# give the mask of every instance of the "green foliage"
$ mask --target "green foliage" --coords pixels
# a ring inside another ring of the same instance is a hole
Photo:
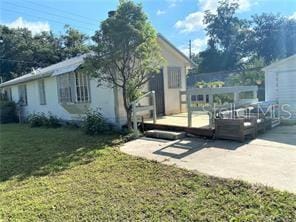
[[[27,121],[29,123],[30,127],[39,127],[44,126],[50,128],[56,128],[61,126],[60,121],[58,118],[50,113],[47,115],[46,115],[43,113],[33,113],[28,116]]]
[[[158,73],[164,61],[161,55],[159,46],[157,42],[157,33],[148,20],[147,16],[144,13],[140,4],[136,4],[132,1],[121,1],[115,13],[101,23],[101,27],[92,38],[96,45],[92,48],[96,55],[89,58],[86,65],[88,72],[98,79],[99,84],[106,84],[112,87],[119,87],[122,91],[124,106],[127,113],[128,128],[131,128],[131,102],[136,99],[143,86],[149,79],[151,73]]]
[[[0,24],[0,52],[1,58],[0,62],[1,70],[0,75],[4,81],[20,76],[32,71],[32,68],[44,67],[61,61],[69,57],[75,56],[79,54],[87,52],[89,48],[86,44],[87,37],[79,31],[68,26],[65,26],[65,35],[57,36],[50,32],[44,32],[34,35],[26,28],[22,28],[14,29]]]
[[[60,119],[59,121],[58,117],[50,113],[49,113],[47,117],[45,126],[51,128],[56,128],[61,126]]]
[[[144,221],[263,221],[296,221],[295,209],[296,195],[291,193],[278,191],[264,186],[248,184],[237,180],[226,180],[191,172],[171,166],[126,155],[116,149],[117,144],[121,141],[119,135],[102,135],[93,137],[86,135],[79,130],[62,128],[56,129],[30,128],[25,125],[13,124],[2,125],[0,145],[1,149],[0,180],[0,221]]]
[[[224,86],[224,82],[222,81],[214,81],[210,82],[200,81],[202,82],[198,82],[194,85],[198,88],[217,88],[222,87]]]
[[[198,54],[198,70],[193,70],[194,73],[199,73],[223,71],[241,69],[247,58],[262,58],[264,66],[276,60],[287,57],[296,53],[296,20],[277,14],[271,14],[264,13],[260,15],[255,15],[248,19],[240,19],[236,14],[239,4],[235,1],[222,0],[220,1],[216,12],[206,11],[204,19],[205,29],[207,33],[208,41],[208,48]]]
[[[18,118],[17,119],[16,106],[15,102],[11,101],[7,101],[7,100],[0,99],[0,123],[10,123],[17,122]]]
[[[86,116],[82,125],[82,128],[86,134],[91,135],[98,135],[106,133],[109,133],[111,130],[111,125],[105,120],[103,116],[99,111],[95,110],[89,110],[86,114]]]
[[[213,101],[215,104],[219,104],[220,105],[233,103],[234,99],[234,98],[233,94],[217,94],[219,95],[214,95],[213,97]]]
[[[239,19],[235,14],[239,6],[236,2],[232,2],[225,0],[219,2],[219,5],[215,14],[210,11],[206,11],[204,19],[205,29],[209,38],[208,44],[208,48],[204,51],[200,53],[200,57],[201,61],[199,67],[199,72],[212,72],[224,70],[230,70],[234,69],[240,65],[242,57],[246,57],[250,52],[249,47],[248,49],[249,37],[252,33],[249,29],[250,25],[249,21],[243,19]]]
[[[264,73],[261,69],[260,67],[263,67],[263,61],[259,59],[255,58],[247,62],[243,67],[246,71],[243,71],[239,73],[230,75],[225,81],[225,85],[230,86],[248,86],[255,85],[259,86],[264,85]]]
[[[256,55],[264,59],[264,62],[268,64],[275,60],[287,57],[296,53],[296,19],[290,19],[279,14],[272,14],[262,13],[264,14],[252,16],[252,20],[254,32],[253,37],[254,41],[253,50]]]

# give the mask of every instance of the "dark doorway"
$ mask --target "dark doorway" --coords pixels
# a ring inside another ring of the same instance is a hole
[[[164,84],[163,73],[163,69],[161,69],[160,73],[156,74],[151,74],[151,76],[149,82],[149,89],[150,91],[154,90],[155,91],[156,103],[156,111],[158,116],[162,116],[165,114],[165,110],[164,93]]]

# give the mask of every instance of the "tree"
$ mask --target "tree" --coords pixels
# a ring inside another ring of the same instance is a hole
[[[77,54],[82,54],[88,52],[89,52],[89,46],[86,45],[86,42],[89,38],[84,34],[73,28],[68,25],[65,25],[65,34],[61,36],[61,40],[63,48],[63,57],[67,58],[68,56],[69,58],[79,55]]]
[[[3,80],[5,81],[18,76],[26,73],[30,71],[31,67],[37,66],[32,61],[34,57],[32,47],[32,35],[30,31],[26,29],[9,29],[8,27],[0,25],[0,30],[1,41],[0,46],[0,73]]]
[[[239,19],[235,14],[239,6],[238,3],[226,1],[228,0],[219,1],[219,5],[217,9],[217,13],[213,13],[209,11],[205,12],[204,20],[204,24],[207,25],[205,29],[209,38],[208,47],[205,51],[200,53],[202,60],[199,71],[202,72],[210,72],[226,70],[231,70],[238,67],[241,63],[241,59],[248,56],[250,52],[249,45],[249,36],[251,35],[250,24],[247,20]]]
[[[128,0],[126,1],[121,1],[116,11],[108,13],[111,15],[101,23],[101,29],[96,32],[92,39],[97,44],[93,48],[95,55],[87,60],[88,68],[98,80],[99,84],[105,84],[112,87],[116,87],[122,91],[122,95],[124,106],[127,116],[127,122],[128,128],[132,127],[131,115],[132,111],[131,102],[137,99],[143,86],[149,79],[150,74],[159,71],[163,63],[163,59],[161,56],[159,47],[157,41],[157,33],[148,21],[147,17],[143,12],[140,4],[136,4]]]
[[[287,57],[296,53],[296,19],[289,19],[278,14],[268,14],[264,13],[261,15],[256,15],[252,17],[254,25],[254,32],[253,39],[255,40],[255,44],[253,49],[255,54],[259,57],[262,57],[267,64],[268,64],[275,60]]]
[[[264,66],[264,62],[262,59],[258,59],[255,57],[249,61],[245,64],[244,63],[242,71],[236,74],[233,74],[228,77],[225,82],[227,86],[252,86],[250,85],[264,86],[264,72],[261,70]]]
[[[54,35],[52,32],[44,32],[34,35],[26,28],[20,28],[16,29],[1,25],[0,26],[0,75],[3,81],[6,81],[25,74],[32,71],[32,68],[41,68],[59,62],[63,60],[77,55],[89,51],[89,46],[87,46],[85,42],[87,38],[85,35],[74,29],[66,25],[66,31],[65,35],[59,36]]]

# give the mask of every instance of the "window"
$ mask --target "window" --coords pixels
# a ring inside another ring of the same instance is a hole
[[[76,101],[79,102],[88,102],[89,100],[89,85],[88,76],[84,74],[76,72],[75,74],[76,88],[76,94],[77,96]]]
[[[46,105],[46,101],[45,88],[44,79],[42,79],[38,81],[39,97],[40,105]]]
[[[83,103],[88,102],[90,101],[89,90],[89,80],[87,75],[82,73],[69,73],[58,76],[57,79],[58,92],[59,102],[62,103]]]
[[[19,86],[18,87],[19,99],[19,103],[20,101],[23,105],[27,105],[28,104],[27,99],[27,90],[26,85],[21,85]]]
[[[181,88],[181,67],[168,67],[168,88]]]
[[[12,92],[11,88],[6,88],[4,91],[4,93],[6,97],[8,100],[8,101],[12,101]]]

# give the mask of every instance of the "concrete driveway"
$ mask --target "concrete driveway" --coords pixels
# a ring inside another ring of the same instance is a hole
[[[238,179],[244,180],[253,183],[258,183],[278,189],[296,193],[296,126],[280,126],[260,136],[256,139],[243,144],[238,142],[222,140],[208,140],[196,138],[187,138],[182,140],[170,141],[147,138],[144,137],[124,144],[120,149],[125,153],[161,162],[165,164],[173,165],[190,170],[196,170],[203,173],[218,177]]]

